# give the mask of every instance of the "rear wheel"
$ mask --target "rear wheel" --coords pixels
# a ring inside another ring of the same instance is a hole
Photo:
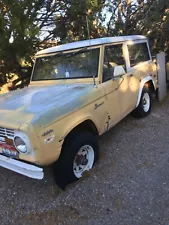
[[[132,113],[134,116],[140,118],[145,117],[149,115],[151,111],[151,94],[149,88],[145,86],[142,91],[142,93],[139,105],[138,106]]]
[[[96,136],[88,132],[76,132],[70,136],[66,142],[63,146],[62,152],[60,157],[58,161],[53,165],[53,170],[54,176],[56,183],[60,188],[65,189],[66,185],[77,180],[83,176],[85,172],[91,170],[96,160],[98,159],[99,155],[99,148],[97,138]]]

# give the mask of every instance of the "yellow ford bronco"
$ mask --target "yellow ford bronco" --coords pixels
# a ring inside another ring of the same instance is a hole
[[[109,37],[82,41],[62,45],[46,49],[41,51],[36,54],[36,58],[29,87],[8,93],[1,96],[0,103],[0,166],[32,178],[38,179],[42,179],[44,176],[43,166],[52,165],[54,177],[60,187],[64,187],[65,185],[82,177],[84,172],[90,170],[99,156],[99,149],[97,137],[110,129],[127,115],[131,113],[137,117],[145,117],[151,112],[151,93],[156,91],[157,85],[157,76],[156,67],[152,60],[147,37],[138,36]]]

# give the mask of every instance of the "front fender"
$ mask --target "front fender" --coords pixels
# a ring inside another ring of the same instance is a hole
[[[97,121],[93,118],[88,115],[85,115],[83,118],[83,116],[79,118],[77,117],[76,117],[72,120],[71,121],[69,117],[69,120],[64,122],[66,124],[62,130],[63,131],[59,133],[63,135],[61,136],[59,141],[63,141],[68,134],[76,127],[86,121],[89,120],[94,124],[98,131],[98,133],[100,132],[99,127],[99,125]]]

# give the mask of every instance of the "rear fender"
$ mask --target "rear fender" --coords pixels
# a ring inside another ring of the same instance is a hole
[[[146,76],[148,77],[143,78],[141,81],[139,90],[137,102],[136,107],[139,105],[142,93],[143,88],[147,82],[152,81],[154,87],[155,89],[155,84],[151,76]]]

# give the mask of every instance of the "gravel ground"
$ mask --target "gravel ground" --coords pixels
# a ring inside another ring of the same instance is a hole
[[[91,172],[78,182],[68,186],[65,192],[61,191],[55,184],[51,175],[50,169],[46,169],[46,175],[44,180],[38,181],[24,177],[2,168],[0,168],[0,224],[17,224],[38,225],[42,224],[53,225],[57,224],[76,225],[105,225],[169,225],[169,147],[168,129],[169,131],[169,96],[161,103],[155,103],[153,107],[151,115],[147,118],[138,120],[129,116],[100,138],[100,144],[101,156],[99,161]]]

